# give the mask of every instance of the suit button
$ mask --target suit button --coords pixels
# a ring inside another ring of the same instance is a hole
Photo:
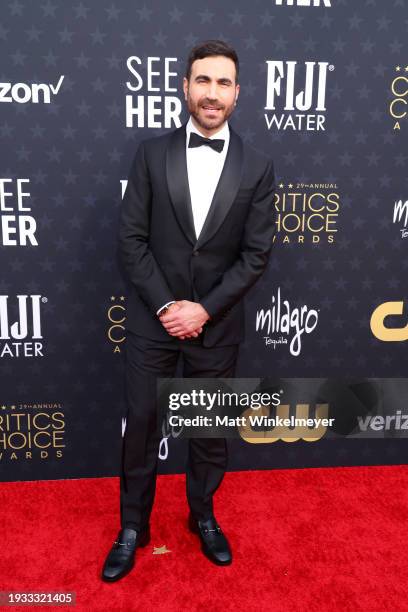
[[[193,255],[196,256],[200,255],[199,254],[199,251],[197,250],[195,251],[193,251]]]

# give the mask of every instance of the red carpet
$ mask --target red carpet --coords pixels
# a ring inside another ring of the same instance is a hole
[[[408,611],[406,568],[408,563],[408,466],[379,467],[306,469],[227,473],[215,501],[216,516],[230,539],[234,556],[233,565],[226,567],[213,566],[200,552],[198,538],[188,531],[186,523],[185,479],[180,475],[159,477],[152,521],[152,541],[147,547],[138,551],[136,565],[129,575],[117,583],[105,584],[100,579],[101,566],[119,528],[118,478],[10,483],[1,484],[1,527],[0,590],[59,590],[76,592],[77,607],[14,607],[9,609],[26,611],[30,609],[49,610],[73,609],[83,611],[229,611],[252,610],[292,612],[297,611]],[[171,552],[153,555],[153,547],[164,546]]]

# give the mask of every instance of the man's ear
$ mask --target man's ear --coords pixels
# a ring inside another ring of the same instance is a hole
[[[187,100],[188,82],[188,81],[186,77],[184,77],[183,80],[183,88],[185,99],[186,100]]]
[[[235,102],[237,101],[240,89],[240,85],[238,83],[236,86],[235,101]]]

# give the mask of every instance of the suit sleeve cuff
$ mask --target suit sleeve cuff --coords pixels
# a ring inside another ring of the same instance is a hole
[[[156,314],[159,315],[161,311],[171,304],[175,303],[174,299],[173,301],[168,302],[162,306],[157,310]]]

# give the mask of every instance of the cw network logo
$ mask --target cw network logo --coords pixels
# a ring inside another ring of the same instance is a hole
[[[35,84],[17,83],[13,85],[10,83],[0,83],[0,102],[10,103],[15,102],[22,104],[27,102],[38,103],[42,102],[48,104],[51,102],[51,93],[57,96],[64,78],[62,74],[57,84],[58,85],[48,84]]]
[[[331,7],[331,0],[275,0],[275,4],[278,6],[281,5],[294,6],[298,6],[311,7],[309,6],[317,7],[322,6],[327,7]]]
[[[375,337],[382,341],[393,342],[405,341],[408,340],[408,323],[402,326],[395,327],[386,327],[385,322],[386,318],[390,316],[399,316],[403,315],[404,303],[403,301],[390,301],[379,305],[372,314],[370,321],[370,327],[372,332]]]
[[[306,425],[296,426],[292,428],[285,425],[279,425],[270,429],[255,430],[251,425],[239,426],[238,428],[241,438],[247,442],[255,444],[260,443],[273,443],[280,440],[289,443],[301,440],[312,442],[318,441],[323,437],[327,430],[327,425],[329,409],[329,404],[315,404],[315,419],[320,420],[320,424],[312,429]],[[276,416],[283,420],[304,420],[306,423],[311,417],[311,408],[310,404],[296,404],[294,417],[289,416],[291,406],[288,404],[281,404],[276,407]],[[257,410],[257,414],[261,416],[269,416],[269,406],[262,406]],[[248,419],[253,409],[249,408],[242,413],[242,417],[246,417],[246,423],[249,423]]]

